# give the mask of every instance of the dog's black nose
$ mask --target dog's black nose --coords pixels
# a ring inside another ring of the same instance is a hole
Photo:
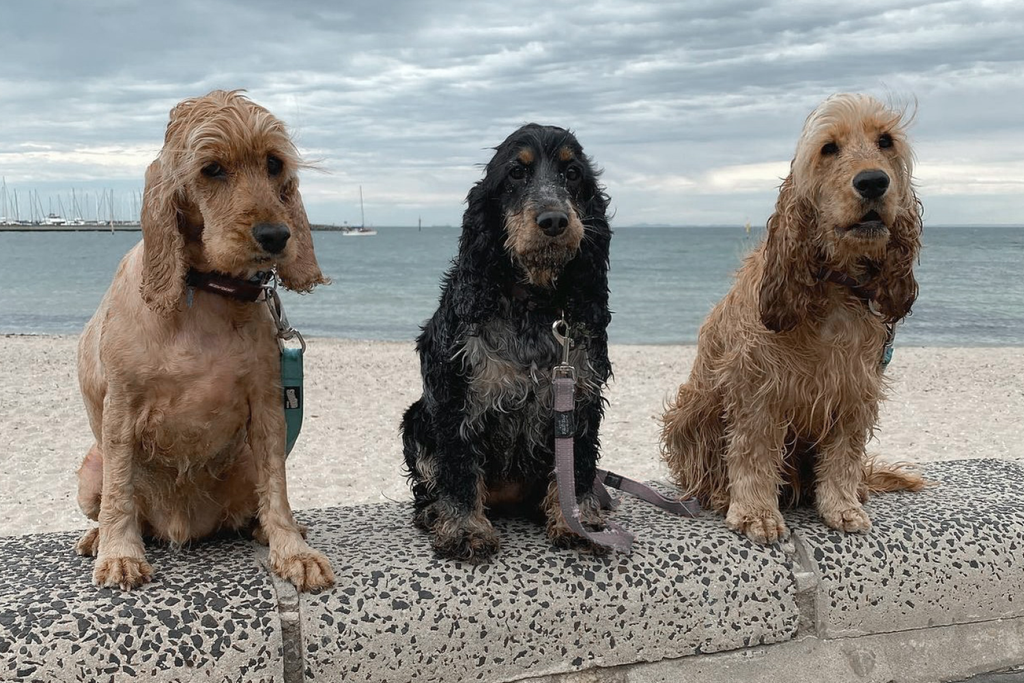
[[[276,254],[282,252],[290,236],[290,231],[287,225],[280,223],[259,223],[253,227],[253,236],[263,249],[270,253]]]
[[[858,173],[853,180],[853,184],[858,193],[865,199],[876,199],[884,195],[890,183],[889,177],[884,171],[878,170],[869,170]]]
[[[559,211],[547,211],[540,214],[537,219],[537,223],[546,235],[553,237],[557,236],[563,233],[568,225],[569,220],[566,213]]]

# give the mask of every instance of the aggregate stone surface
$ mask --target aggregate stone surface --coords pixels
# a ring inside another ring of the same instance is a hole
[[[497,681],[636,662],[651,661],[783,641],[794,637],[798,621],[790,559],[776,546],[759,547],[725,528],[720,516],[706,514],[697,520],[677,517],[625,496],[623,506],[611,516],[638,536],[632,553],[596,557],[550,546],[541,526],[519,519],[498,519],[503,544],[499,555],[488,564],[477,566],[433,558],[427,534],[413,527],[411,505],[379,505],[310,511],[302,517],[310,526],[310,543],[332,559],[339,583],[334,591],[300,598],[307,680],[385,681]]]
[[[203,542],[178,550],[151,544],[146,555],[157,573],[153,582],[133,591],[96,587],[92,582],[93,559],[76,556],[74,548],[77,532],[0,538],[0,655],[0,681],[280,681],[281,639],[276,599],[268,577],[256,564],[251,541],[221,540]]]
[[[997,460],[964,460],[929,464],[922,471],[935,485],[922,491],[880,494],[871,498],[865,506],[874,523],[867,534],[845,534],[826,527],[812,511],[802,510],[787,514],[793,532],[803,541],[820,578],[819,612],[823,618],[823,637],[832,638],[1024,616],[1024,468],[1013,462]]]

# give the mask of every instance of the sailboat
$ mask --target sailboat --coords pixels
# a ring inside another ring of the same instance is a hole
[[[342,234],[346,236],[369,236],[376,235],[377,231],[370,227],[365,227],[365,218],[363,204],[362,186],[359,186],[360,201],[361,221],[360,226],[356,227],[350,227],[342,231]]]

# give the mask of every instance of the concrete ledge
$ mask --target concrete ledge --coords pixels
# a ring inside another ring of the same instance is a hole
[[[940,485],[923,493],[877,496],[868,505],[875,526],[867,536],[847,536],[824,527],[808,510],[786,514],[795,537],[783,546],[759,547],[726,530],[717,515],[685,521],[630,499],[614,515],[639,536],[633,555],[595,558],[550,548],[540,528],[518,520],[501,520],[503,551],[493,564],[477,568],[433,559],[426,536],[411,527],[409,506],[397,504],[305,511],[312,543],[332,557],[339,585],[327,593],[300,596],[265,570],[266,550],[241,539],[201,543],[180,551],[150,547],[158,581],[142,590],[126,593],[91,586],[92,561],[73,555],[74,534],[50,534],[0,539],[0,680],[428,681],[674,681],[686,676],[709,681],[942,681],[1024,664],[1024,469],[1013,463],[989,460],[936,463],[925,470]]]
[[[308,675],[315,680],[377,681],[434,680],[515,680],[527,673],[551,673],[700,654],[788,640],[796,635],[798,618],[791,561],[779,547],[755,548],[741,542],[716,519],[682,520],[637,501],[626,501],[615,517],[639,537],[632,554],[599,558],[551,549],[541,526],[514,520],[498,521],[504,548],[493,563],[477,567],[433,559],[426,535],[411,528],[409,510],[391,504],[345,510],[330,509],[310,512],[311,544],[325,552],[334,564],[341,588],[326,594],[300,596]]]
[[[0,681],[91,681],[274,680],[279,676],[282,642],[276,599],[269,576],[256,564],[251,543],[237,540],[202,544],[177,552],[167,548],[150,547],[146,550],[158,577],[153,585],[128,593],[92,585],[92,559],[78,557],[73,550],[78,532],[0,538]]]

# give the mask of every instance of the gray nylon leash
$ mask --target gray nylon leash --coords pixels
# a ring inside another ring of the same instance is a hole
[[[573,376],[556,376],[554,380],[555,442],[555,469],[560,508],[564,518],[570,529],[580,536],[600,545],[629,553],[634,539],[632,534],[614,522],[606,521],[606,531],[589,531],[581,523],[579,507],[576,500],[574,462],[573,417],[575,382]]]
[[[610,486],[674,514],[694,518],[700,515],[701,509],[695,497],[680,500],[666,496],[647,485],[627,477],[606,470],[598,469],[595,479],[594,491],[605,507],[609,509],[615,509],[618,505],[618,501],[613,498],[606,487]]]
[[[562,347],[562,362],[552,370],[555,449],[555,472],[560,508],[566,523],[573,532],[597,544],[629,553],[635,536],[623,527],[609,520],[605,521],[606,531],[590,531],[582,525],[575,489],[574,444],[575,422],[574,417],[576,376],[574,368],[569,361],[570,340],[568,336],[568,326],[564,318],[555,321],[552,327],[553,334]],[[693,518],[700,514],[700,508],[695,498],[684,500],[672,499],[637,481],[605,470],[598,469],[593,484],[593,491],[604,509],[615,510],[619,502],[613,498],[605,486],[611,486],[672,513]]]

